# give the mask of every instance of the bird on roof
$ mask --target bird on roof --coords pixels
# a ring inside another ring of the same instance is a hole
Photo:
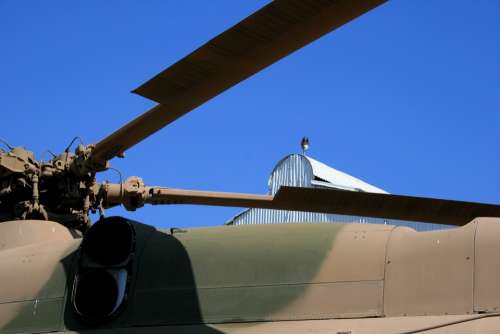
[[[303,153],[303,155],[306,155],[306,151],[309,149],[309,138],[306,136],[304,136],[301,141],[301,146]]]

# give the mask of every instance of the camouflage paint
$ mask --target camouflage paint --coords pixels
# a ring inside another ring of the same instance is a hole
[[[60,329],[61,319],[68,282],[70,277],[68,269],[74,256],[72,255],[79,245],[80,239],[69,230],[58,223],[42,221],[32,221],[28,220],[0,223],[0,333],[10,333],[52,331]]]
[[[188,230],[171,235],[159,232],[153,235],[146,246],[138,273],[134,301],[137,308],[134,324],[157,323],[171,324],[180,323],[270,320],[272,315],[303,294],[306,288],[320,268],[338,232],[342,229],[342,225],[312,225],[307,227],[293,224],[286,226],[270,226],[224,227]],[[186,302],[196,297],[197,303]]]
[[[332,283],[322,281],[322,263],[331,256],[334,242],[346,225],[324,224],[293,224],[286,226],[269,226],[221,227],[189,230],[172,234],[136,223],[137,241],[137,251],[131,291],[124,312],[103,327],[109,328],[163,324],[181,324],[254,321],[263,320],[297,319],[297,314],[288,315],[282,311],[290,308],[294,302],[306,296],[311,289]],[[75,316],[68,293],[71,289],[74,269],[74,245],[73,254],[62,254],[55,269],[45,285],[40,284],[39,297],[57,281],[59,294],[56,303],[45,309],[52,310],[54,315],[50,327],[38,322],[37,328],[45,330],[64,329],[80,331],[93,328],[81,323]],[[2,328],[1,333],[28,331],[29,315],[33,310],[33,304],[27,303],[17,310],[16,316]],[[299,318],[309,319],[323,317],[318,313],[298,314]],[[63,318],[55,316],[64,308]],[[343,287],[352,283],[340,282]],[[365,225],[374,229],[375,225]]]
[[[32,283],[39,288],[36,299],[18,303],[13,316],[3,326],[0,333],[34,333],[58,330],[62,333],[157,333],[167,331],[171,333],[239,333],[243,334],[266,333],[314,331],[320,333],[373,333],[373,327],[388,333],[398,333],[418,330],[423,333],[482,333],[500,330],[500,319],[496,313],[460,315],[387,317],[381,312],[379,291],[386,289],[386,261],[405,262],[405,256],[396,261],[385,253],[394,231],[392,226],[363,224],[334,225],[330,224],[303,224],[205,228],[177,232],[173,234],[140,224],[134,224],[137,232],[137,249],[133,280],[128,301],[123,313],[105,325],[98,328],[84,325],[75,316],[68,295],[71,286],[75,259],[74,244],[51,265],[48,280]],[[496,254],[498,248],[491,234],[499,235],[498,219],[478,219],[473,223],[460,229],[443,232],[416,232],[409,229],[396,228],[413,239],[411,243],[397,243],[403,248],[408,244],[410,254],[422,253],[418,261],[439,262],[435,257],[457,257],[456,253],[446,249],[470,249],[470,238],[463,239],[460,235],[471,235],[476,225],[488,232],[487,243],[475,245],[482,251]],[[350,317],[358,319],[333,319],[343,317],[331,310],[330,301],[341,300],[344,313],[354,301],[361,300],[364,311]],[[57,223],[33,222],[51,231]],[[52,241],[54,249],[61,249],[64,240]],[[33,319],[33,302],[38,299],[37,317]],[[302,306],[309,310],[308,314],[292,313]],[[488,303],[493,309],[500,301],[489,298]],[[479,291],[486,291],[487,285],[477,285]],[[408,280],[408,289],[419,282]],[[441,246],[429,246],[438,238]],[[358,292],[365,288],[374,296]],[[334,285],[338,290],[320,290]],[[0,257],[13,250],[0,251]],[[449,281],[450,277],[440,277],[443,282]],[[11,224],[24,224],[19,220]],[[278,320],[302,320],[284,322]],[[351,291],[346,286],[355,287]]]

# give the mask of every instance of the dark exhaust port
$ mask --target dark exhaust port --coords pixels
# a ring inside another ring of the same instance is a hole
[[[93,225],[87,233],[82,243],[82,251],[87,258],[96,264],[107,266],[119,266],[128,261],[133,252],[135,240],[135,235],[132,223],[121,217],[108,217],[100,220]]]
[[[84,322],[96,325],[107,321],[119,313],[126,301],[129,284],[132,273],[132,263],[135,247],[135,233],[133,225],[126,219],[121,217],[111,217],[102,219],[95,223],[85,235],[81,245],[79,262],[73,285],[72,299],[74,310]]]

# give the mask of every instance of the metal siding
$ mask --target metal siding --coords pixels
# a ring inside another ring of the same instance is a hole
[[[280,161],[271,173],[268,184],[270,194],[274,195],[278,190],[280,186],[284,186],[311,187],[311,181],[314,177],[312,167],[308,160],[304,156],[296,154],[288,156]]]
[[[409,227],[419,231],[425,231],[445,229],[451,227],[446,225],[396,220],[388,220],[379,218],[350,216],[334,214],[293,211],[262,209],[248,209],[234,217],[230,222],[235,225],[254,224],[300,223],[308,222],[315,223],[321,222],[330,223],[351,223],[384,224]],[[314,178],[313,169],[310,162],[305,156],[298,154],[292,154],[281,160],[272,171],[268,182],[269,194],[275,195],[280,186],[316,187],[310,183]]]

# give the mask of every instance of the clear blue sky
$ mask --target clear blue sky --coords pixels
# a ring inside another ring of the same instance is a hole
[[[287,154],[299,152],[299,141],[304,134],[311,138],[310,156],[393,193],[500,203],[500,0],[399,1],[390,2],[319,40],[221,95],[129,151],[126,159],[112,162],[125,176],[141,175],[150,185],[262,193],[267,192],[267,178],[274,165]],[[129,92],[186,54],[264,5],[268,1],[146,1],[29,1],[0,0],[0,65],[1,137],[16,145],[27,146],[39,156],[45,150],[61,151],[74,136],[79,135],[88,143],[96,142],[154,104]],[[133,214],[120,209],[112,210],[108,214],[120,214],[158,226],[194,226],[222,224],[240,209],[185,206],[181,207],[148,207]],[[105,177],[116,182],[117,176],[110,171]]]

